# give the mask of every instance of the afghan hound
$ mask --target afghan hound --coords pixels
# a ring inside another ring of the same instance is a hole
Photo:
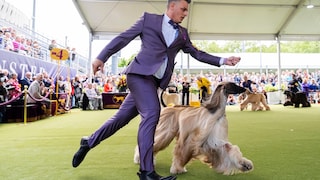
[[[264,94],[262,93],[254,93],[248,90],[241,94],[246,94],[245,98],[244,99],[240,104],[240,110],[242,111],[247,108],[247,107],[250,102],[251,106],[251,110],[254,111],[263,110],[265,107],[265,110],[270,110],[270,108],[267,104],[266,98]],[[262,104],[263,106],[260,105]]]
[[[154,143],[154,155],[168,146],[175,137],[176,139],[176,143],[173,154],[172,164],[170,170],[170,174],[178,174],[187,172],[185,165],[192,159],[197,159],[208,165],[214,169],[219,173],[223,173],[225,175],[230,175],[242,172],[246,172],[253,169],[253,163],[249,160],[243,157],[238,145],[233,145],[228,140],[228,122],[226,118],[226,113],[225,109],[227,102],[227,98],[229,94],[238,94],[244,92],[245,89],[231,82],[223,82],[218,85],[214,93],[209,101],[201,107],[183,106],[179,106],[167,107],[162,109],[158,125],[156,129]],[[138,145],[135,150],[134,161],[136,163],[140,163]]]

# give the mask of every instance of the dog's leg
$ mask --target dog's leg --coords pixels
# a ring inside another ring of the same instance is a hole
[[[265,96],[262,94],[261,98],[261,102],[267,111],[271,109],[270,108],[267,104]]]
[[[173,161],[170,169],[170,173],[173,174],[179,174],[187,172],[185,165],[189,162],[192,157],[192,153],[191,149],[190,144],[186,142],[182,143],[179,143],[179,141],[176,145],[174,150]]]
[[[253,170],[253,165],[252,161],[249,160],[242,156],[242,154],[239,147],[228,142],[224,145],[217,151],[218,155],[219,158],[216,159],[220,161],[213,163],[216,164],[215,168],[217,172],[222,173],[225,175],[231,175],[236,174],[240,172],[247,172]]]

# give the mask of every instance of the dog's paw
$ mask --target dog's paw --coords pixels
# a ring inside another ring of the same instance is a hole
[[[239,169],[243,172],[245,172],[253,170],[254,166],[253,168],[253,164],[252,161],[249,160],[244,158],[242,162],[240,162],[241,168]]]
[[[180,174],[188,172],[187,171],[185,167],[183,168],[176,168],[175,166],[171,166],[170,171],[171,174]]]

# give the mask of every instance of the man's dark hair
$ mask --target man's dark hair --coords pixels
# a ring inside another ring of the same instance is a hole
[[[176,2],[181,0],[168,0],[168,4],[172,2]],[[189,5],[191,2],[191,0],[185,0]]]

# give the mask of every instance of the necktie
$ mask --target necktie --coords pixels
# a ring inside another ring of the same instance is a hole
[[[173,26],[174,29],[178,29],[178,27],[179,27],[177,23],[176,23],[171,20],[170,19],[168,23]]]

